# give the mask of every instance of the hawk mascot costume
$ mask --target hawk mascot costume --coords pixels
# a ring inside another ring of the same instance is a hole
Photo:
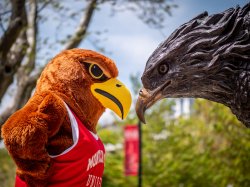
[[[130,93],[123,83],[116,79],[118,72],[116,65],[112,60],[96,52],[82,49],[73,49],[64,51],[51,60],[42,73],[37,83],[35,92],[25,106],[11,116],[3,126],[2,131],[2,136],[7,149],[17,166],[16,177],[16,187],[38,187],[42,186],[57,187],[101,186],[104,167],[104,156],[105,152],[103,144],[100,139],[96,134],[96,128],[98,120],[106,108],[113,110],[117,115],[123,119],[128,113],[131,103],[131,97]]]

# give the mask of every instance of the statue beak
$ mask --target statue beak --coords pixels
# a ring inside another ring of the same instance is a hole
[[[112,78],[105,82],[101,83],[94,83],[91,87],[91,91],[92,93],[99,101],[105,108],[108,108],[115,112],[121,119],[127,118],[126,117],[130,109],[132,98],[130,93],[126,86],[121,82],[118,80],[114,78]]]
[[[158,91],[158,89],[154,91],[150,91],[145,89],[146,88],[142,88],[139,93],[139,96],[137,100],[136,107],[136,111],[137,115],[140,120],[141,121],[145,124],[146,124],[145,117],[144,118],[145,111],[149,108],[155,103],[162,98],[162,96],[161,92]]]

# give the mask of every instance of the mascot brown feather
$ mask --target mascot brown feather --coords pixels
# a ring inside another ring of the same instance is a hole
[[[118,71],[114,62],[108,58],[94,51],[79,49],[73,49],[64,51],[51,60],[42,73],[37,83],[36,89],[34,94],[24,107],[12,115],[3,126],[2,131],[2,136],[7,149],[17,166],[16,186],[101,186],[103,169],[104,169],[104,147],[100,140],[96,134],[96,129],[97,123],[105,108],[109,108],[114,111],[117,115],[123,119],[128,113],[131,103],[131,96],[129,91],[121,82],[116,79],[118,75]]]

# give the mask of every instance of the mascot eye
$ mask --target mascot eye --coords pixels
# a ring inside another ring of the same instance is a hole
[[[167,64],[163,63],[165,64],[160,64],[158,68],[158,72],[162,75],[167,73],[169,69]]]
[[[104,79],[102,78],[106,77],[101,69],[98,65],[94,64],[90,64],[89,68],[89,72],[91,76],[95,79]]]

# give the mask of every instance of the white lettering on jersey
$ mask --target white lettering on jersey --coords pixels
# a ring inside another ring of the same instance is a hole
[[[102,150],[98,150],[90,159],[89,157],[87,171],[92,168],[96,166],[96,165],[100,163],[104,163],[104,152]]]

